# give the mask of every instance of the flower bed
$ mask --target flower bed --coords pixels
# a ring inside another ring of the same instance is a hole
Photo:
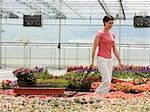
[[[17,80],[25,80],[32,81],[33,78],[36,82],[37,83],[33,86],[44,87],[57,87],[55,88],[61,87],[65,87],[67,91],[68,90],[78,90],[78,89],[81,85],[81,83],[89,70],[89,66],[80,66],[78,67],[68,67],[67,72],[67,73],[62,76],[53,76],[53,75],[48,73],[48,69],[46,68],[41,68],[35,67],[34,69],[24,68],[17,69],[13,71],[14,75],[19,79]],[[149,86],[148,82],[150,81],[150,67],[146,67],[130,66],[125,66],[121,68],[119,67],[114,67],[113,72],[113,76],[112,83],[111,87],[112,87],[111,91],[121,91],[129,93],[137,93],[146,91],[146,90]],[[95,82],[100,82],[101,80],[101,76],[96,67],[97,66],[95,66],[88,75],[84,83],[80,89],[80,91],[90,91],[90,88],[92,92],[93,91],[95,90],[97,86],[93,88],[91,86],[92,83]],[[136,85],[141,85],[139,86],[134,86]],[[137,89],[137,88],[141,88],[142,89]],[[147,89],[148,90],[149,92],[149,89]]]
[[[111,87],[110,91],[119,91],[127,93],[132,93],[134,94],[137,93],[135,94],[145,92],[150,92],[150,83],[138,85],[135,85],[131,82],[118,82],[114,84],[111,84],[110,87]],[[100,82],[93,82],[91,85],[90,91],[95,91],[98,86],[99,86]]]
[[[147,91],[150,91],[150,90],[146,88],[150,88],[150,86],[148,82],[150,81],[150,67],[148,66],[144,67],[140,66],[125,66],[121,67],[114,67],[113,70],[113,77],[111,87],[111,91],[120,91],[128,93],[139,93]],[[84,77],[89,69],[89,66],[80,66],[78,67],[68,67],[67,71],[70,77],[70,82],[71,82],[69,86],[73,88],[75,87],[72,85],[75,85],[77,89],[79,87],[82,81],[83,78],[84,80]],[[101,78],[100,74],[95,66],[91,71],[91,73],[90,73],[85,81],[85,85],[84,86],[87,91],[96,91],[94,90],[98,87],[100,80],[101,82]],[[91,88],[89,90],[89,84],[91,84]],[[87,82],[88,81],[90,82]]]
[[[128,78],[142,78],[140,77],[145,78],[150,78],[150,66],[131,66],[133,65],[129,66],[127,65],[122,67],[114,66],[113,69],[113,76],[119,78],[127,79]],[[82,72],[83,74],[83,72],[88,70],[89,68],[89,66],[70,66],[67,68],[67,72],[70,73],[70,74],[76,72],[74,73],[78,73]],[[92,72],[98,73],[99,75],[99,73],[96,66],[95,65],[91,71]]]
[[[149,72],[150,74],[149,68],[145,67],[136,68],[132,67],[136,72],[131,73],[132,70],[124,71],[128,69],[118,68],[114,70],[119,71],[117,72],[112,72],[120,75],[114,75],[111,86],[111,92],[103,96],[101,95],[93,95],[93,92],[92,93],[86,92],[82,93],[80,92],[75,96],[70,98],[65,95],[62,97],[57,97],[41,95],[37,96],[33,95],[14,97],[13,95],[13,91],[11,91],[12,93],[11,95],[10,91],[4,90],[0,92],[0,110],[6,111],[23,112],[25,111],[30,112],[32,111],[37,112],[44,112],[48,111],[55,112],[62,112],[60,111],[69,112],[73,111],[82,112],[125,112],[123,111],[132,112],[149,112],[150,110],[150,85]],[[72,71],[62,76],[58,77],[48,74],[48,72],[40,69],[36,68],[36,77],[39,81],[41,83],[45,81],[45,83],[51,82],[51,87],[56,82],[58,82],[54,85],[57,86],[57,83],[62,82],[64,83],[63,87],[68,87],[69,85],[73,87],[78,88],[79,87],[89,68],[88,67],[81,70],[76,69],[75,71]],[[87,91],[91,87],[92,87],[90,91],[94,91],[100,82],[100,76],[95,67],[88,76],[85,83],[84,87]],[[124,73],[122,77],[119,76],[122,74],[122,72]],[[141,69],[141,72],[136,71]],[[87,86],[91,84],[94,86],[92,86]],[[37,76],[38,72],[39,73],[41,74]],[[130,94],[132,93],[137,93],[135,94]],[[7,94],[8,91],[8,96]]]
[[[80,112],[125,112],[125,111],[130,112],[149,112],[150,110],[150,97],[149,93],[145,94],[144,93],[142,94],[136,95],[126,94],[119,92],[115,93],[113,92],[105,96],[97,96],[87,95],[75,97],[68,98],[66,97],[60,97],[42,96],[44,95],[36,96],[31,95],[29,96],[25,96],[15,97],[11,95],[8,95],[0,94],[0,110],[6,111],[23,112],[32,112],[30,111],[39,112],[50,112],[48,111],[55,112],[73,112],[71,111]]]

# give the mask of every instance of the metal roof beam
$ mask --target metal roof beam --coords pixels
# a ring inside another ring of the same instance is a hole
[[[122,9],[123,17],[124,21],[126,19],[125,12],[123,7],[122,0],[119,0],[121,9]]]
[[[50,4],[48,2],[41,0],[37,0],[43,3],[41,4],[43,5],[48,9],[49,9],[55,14],[57,15],[55,17],[54,15],[54,18],[59,19],[57,18],[66,19],[66,15],[58,9],[54,7]],[[53,18],[53,17],[52,17],[52,18]]]
[[[79,13],[66,3],[63,1],[64,6],[65,5],[70,9],[76,14],[80,17],[82,18],[82,17]]]
[[[15,0],[19,3],[25,5],[25,6],[30,8],[31,10],[35,9],[39,9],[40,8],[40,10],[41,14],[46,15],[44,16],[51,17],[48,15],[49,11],[48,13],[45,9],[45,11],[41,10],[41,9],[39,6],[35,5],[34,5],[28,1],[27,0],[25,1],[19,0]],[[46,14],[46,12],[47,12],[47,13]]]
[[[108,12],[108,14],[111,14],[105,2],[103,1],[105,0],[102,0],[103,3]]]
[[[2,13],[2,17],[5,18],[18,18],[20,17],[12,12],[13,11],[9,11],[6,9],[2,8],[0,11]],[[7,15],[4,15],[5,14]]]
[[[98,1],[99,3],[107,15],[109,15],[109,13],[105,8],[101,1],[99,0]]]

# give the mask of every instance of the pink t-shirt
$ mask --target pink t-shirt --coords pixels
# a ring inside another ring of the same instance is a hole
[[[115,37],[113,33],[111,32],[105,32],[102,30],[103,31],[98,31],[96,35],[100,37],[99,48],[97,56],[100,56],[106,58],[112,58],[112,50],[115,39]]]

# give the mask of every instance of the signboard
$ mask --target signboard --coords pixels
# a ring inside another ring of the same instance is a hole
[[[137,28],[150,27],[150,16],[134,16],[134,27]]]
[[[23,26],[36,26],[40,27],[41,25],[41,15],[24,15],[23,18]]]

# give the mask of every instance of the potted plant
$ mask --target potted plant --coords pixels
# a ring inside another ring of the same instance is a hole
[[[19,80],[17,80],[18,86],[26,87],[24,86],[34,86],[35,82],[35,75],[34,71],[28,68],[20,68],[13,71],[14,76]]]

